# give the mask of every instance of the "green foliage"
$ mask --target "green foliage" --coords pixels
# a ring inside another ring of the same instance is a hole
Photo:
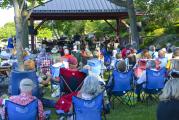
[[[2,27],[0,29],[0,39],[7,38],[11,36],[15,36],[15,32],[16,34],[15,29],[15,24],[13,23],[7,23]]]
[[[137,8],[143,12],[146,16],[145,15],[144,20],[147,24],[147,26],[154,25],[158,26],[159,27],[167,27],[174,23],[179,17],[179,15],[177,13],[177,8],[179,5],[179,4],[178,0],[152,0],[154,1],[146,0],[135,0],[136,6]]]
[[[103,20],[99,20],[95,21],[87,21],[85,27],[85,33],[96,33],[97,37],[100,37],[104,35],[105,34],[113,36],[114,30]],[[115,27],[116,26],[115,21],[109,20],[108,22],[113,26]]]
[[[42,39],[46,37],[47,39],[51,39],[53,34],[51,30],[48,28],[42,28],[38,30],[38,34],[37,37],[38,39]]]

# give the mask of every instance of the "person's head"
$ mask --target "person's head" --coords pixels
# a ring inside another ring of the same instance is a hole
[[[78,63],[77,58],[73,56],[74,57],[70,57],[68,60],[70,70],[71,69],[76,69],[78,65]]]
[[[81,93],[89,94],[92,95],[97,95],[100,91],[100,87],[99,80],[101,79],[93,74],[91,74],[87,76],[84,80],[84,82],[80,91],[81,91]]]
[[[65,55],[69,55],[69,50],[68,49],[64,49],[64,53]]]
[[[175,58],[179,57],[179,48],[175,48],[175,49],[173,53],[173,58]]]
[[[123,72],[125,72],[127,67],[125,61],[120,61],[117,65],[117,67],[118,71]]]
[[[163,49],[159,50],[158,55],[158,56],[162,58],[163,57],[165,57],[165,53],[166,53]]]
[[[25,78],[20,81],[20,86],[19,87],[22,93],[23,92],[31,93],[33,89],[35,86],[32,80],[28,78]]]
[[[156,67],[156,63],[155,60],[149,60],[146,65],[146,68],[153,69],[157,68]]]
[[[86,51],[86,57],[88,58],[92,58],[93,56],[92,52],[90,51]]]
[[[28,71],[36,69],[35,68],[35,62],[32,60],[28,60],[24,61],[24,70]]]
[[[149,50],[154,52],[155,50],[155,46],[153,45],[152,44],[149,48]]]
[[[162,91],[162,93],[159,98],[160,98],[161,101],[164,101],[174,99],[179,100],[179,86],[178,88],[179,84],[179,79],[170,79],[172,80],[168,80],[164,87]]]
[[[142,58],[145,59],[151,59],[152,58],[148,50],[146,49],[144,50],[143,50],[142,54]]]
[[[116,59],[121,59],[122,57],[121,53],[117,53],[116,55]]]

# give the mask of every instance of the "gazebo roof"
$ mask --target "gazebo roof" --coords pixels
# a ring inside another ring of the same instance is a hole
[[[81,20],[100,19],[117,19],[122,18],[128,16],[126,7],[116,5],[108,0],[51,0],[47,2],[34,8],[32,14],[31,13],[31,18],[35,20],[43,20],[41,19],[53,20],[57,19],[62,20]]]

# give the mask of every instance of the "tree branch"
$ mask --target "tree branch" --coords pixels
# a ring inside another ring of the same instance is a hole
[[[28,10],[30,10],[24,21],[24,23],[28,20],[33,11],[33,9],[35,6],[35,0],[33,0],[32,5],[32,7]]]
[[[24,7],[25,1],[26,0],[23,0],[23,1],[20,8],[20,12],[22,15],[22,11]]]

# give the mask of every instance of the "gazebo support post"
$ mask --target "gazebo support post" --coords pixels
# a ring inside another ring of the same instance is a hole
[[[30,19],[30,25],[32,28],[33,32],[31,34],[31,51],[34,51],[34,37],[35,39],[34,34],[34,20],[32,19]]]
[[[119,34],[120,30],[120,19],[118,19],[120,18],[116,19],[116,38],[121,45],[120,36],[120,32]]]

